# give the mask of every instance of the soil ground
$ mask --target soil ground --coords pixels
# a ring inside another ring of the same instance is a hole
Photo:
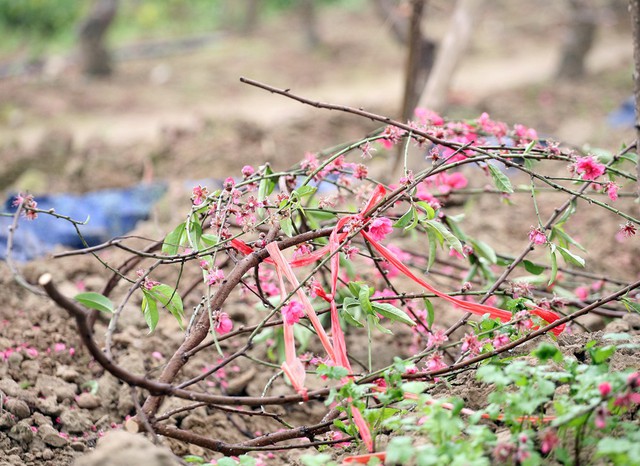
[[[401,95],[404,53],[384,24],[368,7],[354,12],[330,7],[321,16],[322,45],[316,50],[306,49],[292,17],[279,18],[261,26],[251,37],[225,36],[215,43],[189,54],[118,63],[116,76],[106,81],[85,80],[72,66],[39,76],[25,76],[0,81],[0,189],[7,193],[22,189],[34,192],[81,192],[103,188],[128,186],[150,178],[168,181],[171,189],[137,233],[159,239],[179,221],[189,205],[189,190],[196,180],[237,175],[242,165],[269,162],[276,168],[285,168],[300,160],[305,151],[316,151],[362,136],[379,125],[350,115],[316,110],[238,83],[239,76],[248,76],[316,100],[360,107],[386,115],[395,115]],[[493,118],[537,128],[540,133],[581,147],[585,144],[613,151],[632,139],[632,131],[608,128],[605,117],[631,93],[631,50],[628,28],[612,14],[604,17],[597,42],[588,62],[588,74],[578,82],[558,83],[551,80],[566,17],[559,1],[540,2],[540,8],[524,1],[499,1],[488,7],[471,49],[453,80],[447,115],[471,119],[486,110]],[[4,265],[0,289],[0,349],[7,357],[0,362],[0,437],[1,465],[66,465],[91,450],[102,433],[118,428],[135,410],[130,390],[99,368],[82,348],[72,322],[59,308],[17,286]],[[639,277],[638,243],[623,246],[611,240],[619,226],[617,217],[583,210],[570,228],[591,252],[588,258],[591,272],[626,281]],[[137,373],[154,376],[181,340],[180,330],[168,321],[149,337],[143,320],[134,311],[124,315],[115,343],[119,363]],[[506,212],[496,198],[482,198],[466,204],[460,211],[481,211],[483,215],[468,215],[464,228],[482,239],[500,242],[508,253],[517,254],[528,231],[531,209],[526,201]],[[26,277],[33,281],[43,270],[55,271],[55,279],[67,295],[102,288],[107,273],[92,257],[63,260],[44,259],[22,266]],[[183,426],[231,441],[244,439],[247,432],[266,431],[275,427],[263,418],[248,427],[241,419],[201,410],[181,420]],[[258,394],[267,381],[240,363],[228,377],[238,390]],[[446,27],[447,2],[434,2],[429,33],[440,38]],[[292,419],[301,424],[323,413],[322,407],[300,408]],[[168,442],[176,454],[208,455],[201,448]],[[252,310],[234,309],[233,318],[250,323]],[[279,454],[272,464],[292,463],[297,454]],[[629,198],[620,200],[629,212],[639,211]],[[639,331],[635,321],[619,325],[631,333]],[[585,322],[597,329],[606,322],[594,318]],[[193,365],[195,372],[213,361],[201,360]],[[555,205],[551,197],[542,209],[548,214]],[[632,356],[620,366],[638,367]],[[108,252],[106,258],[117,263],[119,254]],[[398,353],[407,350],[399,335]],[[374,160],[383,171],[387,162]],[[100,321],[98,334],[106,325]]]

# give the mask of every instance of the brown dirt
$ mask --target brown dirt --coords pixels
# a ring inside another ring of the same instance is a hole
[[[188,203],[186,180],[224,177],[238,173],[242,164],[270,162],[281,169],[292,165],[308,150],[316,151],[363,135],[379,125],[350,116],[311,109],[239,84],[238,76],[245,75],[319,99],[394,115],[401,89],[402,51],[370,11],[346,13],[329,9],[323,17],[324,46],[309,53],[286,20],[267,24],[251,38],[232,37],[190,55],[121,63],[114,79],[102,82],[87,81],[71,68],[54,77],[30,77],[0,82],[0,138],[6,142],[0,148],[0,189],[29,189],[39,192],[84,191],[108,187],[128,186],[150,176],[170,181],[171,192],[155,209],[152,220],[140,226],[139,234],[159,239],[181,216]],[[67,465],[93,448],[101,435],[120,426],[135,410],[130,390],[94,364],[80,344],[72,322],[63,311],[17,286],[4,266],[0,278],[0,351],[12,350],[7,360],[0,363],[0,452],[0,465]],[[631,91],[629,75],[630,51],[623,27],[605,27],[590,65],[592,73],[579,83],[557,85],[547,80],[553,63],[548,50],[556,47],[559,32],[548,33],[549,26],[559,26],[556,3],[549,2],[550,9],[514,16],[514,11],[530,3],[507,1],[489,9],[468,60],[464,62],[452,88],[451,116],[473,117],[486,110],[497,119],[523,123],[577,145],[588,143],[614,151],[631,132],[609,130],[603,120]],[[609,240],[618,228],[618,218],[608,214],[593,216],[582,205],[571,232],[589,249],[594,272],[627,281],[640,275],[638,242],[624,247]],[[124,314],[114,350],[121,365],[152,378],[180,342],[181,332],[169,319],[153,335],[147,336],[143,320],[133,304]],[[465,231],[501,244],[512,254],[523,247],[533,210],[524,194],[506,215],[497,198],[484,197],[466,205]],[[25,275],[33,281],[43,270],[56,271],[55,279],[68,296],[81,289],[98,291],[107,274],[91,257],[59,261],[41,260],[25,266]],[[278,425],[264,418],[252,418],[249,426],[242,419],[202,408],[178,421],[185,427],[230,441],[245,439],[249,432],[276,430]],[[241,381],[251,366],[243,361],[227,376],[247,393],[259,394],[269,378],[262,373]],[[310,405],[287,414],[299,425],[322,416],[323,407]],[[168,441],[176,455],[207,454],[201,448]],[[435,35],[445,29],[439,19],[448,15],[447,2],[435,2]],[[252,322],[256,311],[240,307],[232,311],[234,320]],[[149,77],[159,67],[170,72],[163,84]],[[291,463],[297,455],[281,453],[273,464]],[[191,375],[213,362],[200,355]],[[631,354],[620,366],[637,368],[637,361]],[[546,215],[556,205],[550,196],[544,206]],[[639,212],[630,200],[620,200],[629,211]],[[119,253],[107,253],[105,257],[117,264]],[[475,183],[482,187],[487,181],[475,173]],[[289,391],[286,386],[276,384],[271,391]],[[626,331],[639,332],[635,323],[627,324]],[[97,335],[104,333],[106,324],[99,321]],[[478,393],[466,391],[464,396],[478,400]],[[125,289],[117,291],[113,301],[125,295]],[[398,344],[399,353],[408,345]]]

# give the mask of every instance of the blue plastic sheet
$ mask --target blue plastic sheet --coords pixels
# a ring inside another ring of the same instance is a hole
[[[152,206],[162,197],[166,190],[166,184],[156,183],[152,184],[141,184],[131,188],[102,190],[79,195],[63,194],[34,196],[40,210],[54,209],[56,213],[67,216],[79,221],[89,220],[86,225],[80,225],[79,229],[89,246],[97,245],[118,236],[124,235],[133,230],[139,221],[147,219]],[[80,248],[84,247],[73,226],[68,221],[44,214],[39,214],[36,220],[28,220],[21,216],[14,238],[12,257],[19,261],[28,261],[44,255],[58,245],[70,248]],[[13,217],[0,217],[0,259],[6,259],[8,229],[13,221]],[[12,205],[15,195],[6,200],[4,212],[15,212],[16,208]]]
[[[635,124],[635,101],[634,97],[629,97],[620,107],[608,115],[607,122],[611,127],[620,129],[627,128],[633,128]]]

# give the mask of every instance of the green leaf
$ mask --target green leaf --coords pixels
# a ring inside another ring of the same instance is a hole
[[[387,318],[393,321],[397,321],[405,324],[411,326],[415,326],[416,324],[409,316],[409,315],[400,309],[388,303],[373,302],[371,305],[374,311]]]
[[[486,259],[489,263],[493,264],[497,264],[497,256],[493,248],[492,248],[486,243],[482,241],[470,239],[469,241],[473,247],[475,254]]]
[[[427,229],[427,235],[429,242],[429,255],[428,260],[427,267],[426,271],[428,272],[434,263],[436,258],[437,238],[437,234],[433,231],[431,229]]]
[[[343,302],[343,311],[342,316],[348,324],[357,327],[361,328],[365,326],[356,318],[356,312],[359,313],[361,312],[361,308],[358,302],[356,300],[356,306],[351,306],[347,307]],[[349,299],[351,298],[346,298]]]
[[[577,200],[573,199],[556,224],[556,227],[563,225],[570,217],[572,215],[576,212]]]
[[[560,253],[567,264],[572,264],[581,267],[585,267],[585,260],[581,257],[577,255],[572,253],[568,250],[562,247],[558,246],[557,249]]]
[[[370,290],[369,286],[365,285],[361,285],[358,295],[359,304],[366,313],[370,313],[373,312],[372,304],[369,299],[370,295],[369,290]]]
[[[317,375],[324,376],[330,379],[335,380],[340,380],[349,375],[349,370],[341,366],[337,366],[322,364],[320,364],[317,369]]]
[[[549,343],[541,343],[532,353],[532,355],[538,358],[541,362],[545,362],[550,359],[556,360],[558,356],[562,357],[560,350],[556,346]]]
[[[420,201],[416,202],[416,204],[419,208],[425,211],[428,220],[430,220],[434,219],[436,215],[435,211],[432,206],[425,201]]]
[[[498,190],[505,193],[513,193],[513,189],[510,181],[508,177],[498,168],[491,164],[487,164],[495,185]]]
[[[537,265],[532,262],[528,260],[523,260],[523,263],[526,270],[530,273],[534,275],[539,275],[544,272],[545,268],[542,266]]]
[[[180,246],[181,239],[186,227],[186,223],[184,222],[179,224],[176,228],[165,237],[162,248],[162,253],[169,255],[176,255]]]
[[[263,175],[264,177],[260,182],[258,190],[258,201],[261,202],[263,201],[272,193],[275,188],[277,180],[277,177],[270,177],[273,173],[271,168],[267,163],[264,167]],[[260,217],[263,217],[265,209],[260,207],[257,212]]]
[[[530,153],[533,148],[534,148],[538,141],[534,139],[527,145],[523,153],[523,155],[526,155]]]
[[[376,328],[381,332],[386,334],[391,335],[394,333],[384,327],[380,324],[380,320],[378,316],[374,314],[370,314],[368,315],[367,316],[367,320],[370,325],[372,324]]]
[[[283,232],[289,237],[293,237],[294,233],[293,225],[292,221],[290,217],[284,217],[280,219],[280,226]]]
[[[229,457],[225,457],[218,459],[216,463],[217,466],[237,466],[238,464],[235,460]]]
[[[176,290],[165,284],[160,284],[155,286],[150,290],[148,290],[148,294],[165,307],[177,320],[181,328],[183,328],[184,309],[182,300]]]
[[[197,222],[193,221],[189,223],[189,244],[192,245],[196,250],[201,243],[201,237],[203,232],[201,225]]]
[[[201,464],[203,464],[205,461],[203,457],[195,455],[187,455],[183,457],[183,460],[188,463]]]
[[[590,349],[589,352],[590,355],[594,364],[600,364],[604,362],[614,354],[617,349],[616,345],[608,345],[603,347],[595,347]]]
[[[211,234],[202,234],[200,238],[201,241],[205,248],[208,247],[216,246],[219,242],[219,238],[215,235]]]
[[[157,307],[157,302],[153,295],[151,295],[149,291],[143,288],[143,297],[141,306],[141,310],[151,333],[155,330],[159,319],[159,315]]]
[[[429,299],[425,298],[424,297],[423,301],[425,305],[425,308],[427,312],[427,326],[430,330],[431,329],[434,321],[435,315],[434,309],[433,305]]]
[[[240,466],[255,466],[257,462],[257,460],[256,459],[250,456],[246,455],[242,455],[238,457]]]
[[[404,437],[395,437],[390,440],[386,450],[386,463],[394,465],[399,464],[408,464],[415,454],[415,447],[413,446],[413,442],[411,438],[402,436]]]
[[[426,226],[430,228],[443,238],[446,243],[452,248],[461,254],[463,254],[463,247],[459,239],[454,236],[442,223],[435,221],[425,221]]]
[[[568,248],[570,244],[575,246],[584,252],[586,252],[586,249],[565,232],[564,229],[558,226],[553,226],[551,233],[551,239],[557,238],[561,246]]]
[[[635,312],[640,313],[640,303],[637,303],[633,301],[626,297],[622,297],[620,301],[621,301],[627,310],[631,312]]]
[[[300,198],[306,197],[311,195],[317,191],[317,188],[312,186],[307,185],[303,185],[296,189],[292,192],[292,196],[296,195]]]
[[[80,293],[75,296],[74,299],[83,305],[88,308],[97,310],[103,312],[110,313],[114,313],[114,306],[110,299],[106,297],[101,294],[94,292],[86,292],[84,293]]]
[[[555,282],[557,275],[558,269],[557,260],[555,252],[555,246],[551,245],[550,250],[550,257],[552,268],[550,277],[548,283],[549,286]]]
[[[416,216],[416,211],[415,209],[412,205],[409,210],[398,219],[393,225],[394,228],[405,228],[413,222],[414,216]]]

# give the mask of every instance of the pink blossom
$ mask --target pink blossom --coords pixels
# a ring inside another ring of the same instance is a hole
[[[546,244],[548,240],[545,233],[544,232],[541,227],[534,228],[533,226],[532,226],[529,233],[529,239],[533,244],[538,245]]]
[[[368,169],[365,165],[361,164],[356,164],[356,165],[353,170],[353,176],[357,179],[361,179],[359,180],[365,179],[368,175]]]
[[[422,124],[436,126],[442,126],[444,123],[444,119],[437,113],[431,110],[419,107],[414,110],[414,114]]]
[[[305,243],[301,243],[303,244],[298,245],[295,250],[292,256],[294,260],[295,259],[302,257],[312,252],[312,249],[310,245]]]
[[[461,349],[462,353],[463,352],[469,351],[470,355],[474,356],[480,353],[483,345],[475,334],[471,333],[466,333],[462,340],[463,342]]]
[[[315,154],[310,152],[306,152],[304,156],[304,160],[300,163],[300,167],[308,172],[311,172],[315,170],[319,167],[320,163]]]
[[[622,225],[620,225],[620,229],[616,236],[616,239],[621,240],[625,238],[628,238],[635,235],[637,231],[637,229],[635,225],[629,221],[629,222],[626,223]]]
[[[385,128],[382,134],[385,138],[380,141],[386,149],[391,149],[394,144],[398,142],[404,133],[405,131],[395,126],[390,125]]]
[[[428,336],[427,348],[437,347],[448,341],[448,337],[445,331],[441,329],[438,330],[430,332]]]
[[[31,209],[37,209],[37,203],[34,198],[32,194],[18,194],[12,204],[15,208],[22,204],[23,214],[27,219],[31,220],[35,220],[37,217],[37,212]]]
[[[560,442],[560,440],[557,435],[554,429],[548,428],[540,433],[541,451],[543,454],[547,454],[551,452]]]
[[[305,312],[304,307],[300,301],[292,300],[281,308],[284,322],[289,325],[292,325],[298,322],[301,318],[305,316]]]
[[[359,253],[359,248],[352,246],[348,245],[344,247],[342,251],[347,259],[349,260],[353,260],[355,256]]]
[[[511,458],[515,451],[515,447],[512,443],[506,442],[498,442],[493,450],[492,455],[495,461],[499,463],[506,463]]]
[[[413,172],[414,171],[408,170],[406,176],[401,177],[399,180],[399,184],[402,185],[407,186],[411,184],[415,181],[415,178]]]
[[[164,359],[164,356],[159,351],[155,351],[151,353],[151,356],[155,359],[160,360]]]
[[[370,223],[369,228],[369,235],[376,241],[380,241],[384,239],[387,235],[393,231],[392,223],[391,220],[385,217],[377,217]]]
[[[419,200],[426,201],[435,211],[441,207],[440,201],[428,191],[425,183],[421,183],[418,187],[417,191],[416,196]]]
[[[598,389],[600,393],[600,395],[604,398],[608,396],[611,392],[612,388],[610,383],[608,382],[603,382],[599,384]]]
[[[530,142],[538,138],[536,130],[525,126],[517,123],[514,127],[514,134],[517,144],[525,144]]]
[[[454,257],[457,259],[464,259],[464,255],[454,248],[452,247],[450,247],[449,251],[449,255],[450,257]]]
[[[244,178],[248,178],[249,177],[255,173],[254,167],[250,165],[246,165],[242,167],[241,172],[243,174]]]
[[[191,197],[193,204],[197,206],[202,204],[209,194],[208,189],[199,185],[198,185],[193,188]]]
[[[63,343],[56,343],[54,346],[54,351],[57,352],[61,352],[66,350],[66,345]]]
[[[215,330],[218,334],[223,335],[230,332],[233,328],[233,323],[228,314],[224,312],[221,312],[218,317],[217,324],[216,322]]]
[[[488,114],[485,111],[476,121],[479,127],[483,132],[488,134],[494,136],[499,139],[505,136],[507,132],[507,125],[502,122],[498,122],[491,120]]]
[[[579,300],[584,301],[588,298],[590,291],[589,293],[589,288],[582,286],[578,287],[574,290],[574,293]]]
[[[368,142],[367,142],[360,146],[361,151],[362,149],[362,153],[361,157],[366,160],[371,159],[372,157],[372,153],[376,151],[376,149]]]
[[[501,333],[497,335],[496,335],[492,341],[492,344],[495,349],[501,348],[510,342],[510,337],[505,333]]]
[[[601,176],[606,171],[606,166],[598,162],[591,156],[585,157],[578,157],[574,166],[577,173],[581,174],[581,178],[585,180],[594,180]]]
[[[216,268],[209,270],[207,274],[206,279],[208,285],[211,286],[215,285],[223,281],[225,277],[223,270]]]
[[[440,351],[435,351],[427,361],[426,364],[428,371],[436,371],[447,367],[447,365],[444,361],[443,355]]]
[[[598,406],[598,407],[595,412],[595,419],[594,421],[596,428],[601,429],[605,428],[606,426],[607,417],[609,413],[608,409],[603,405]]]
[[[614,402],[614,406],[623,406],[628,408],[635,404],[640,404],[640,393],[633,392],[629,392],[625,394],[616,398]]]
[[[627,385],[632,389],[636,389],[640,387],[640,372],[635,372],[628,375],[627,380]]]
[[[618,194],[619,186],[614,182],[608,182],[605,186],[605,191],[609,197],[611,201],[616,201],[618,198]]]
[[[455,172],[450,175],[447,173],[443,173],[437,176],[435,180],[435,184],[437,185],[439,191],[443,194],[449,194],[452,190],[457,189],[461,189],[467,186],[468,182],[467,178],[463,174],[459,172]]]

